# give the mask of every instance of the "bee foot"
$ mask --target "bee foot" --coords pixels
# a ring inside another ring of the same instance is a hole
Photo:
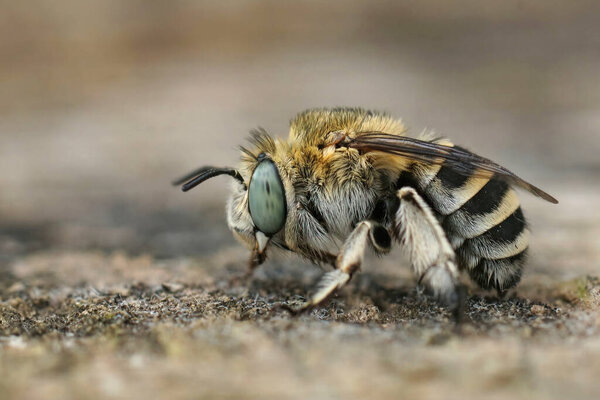
[[[450,271],[450,269],[442,265],[436,265],[429,268],[420,278],[419,283],[425,290],[425,292],[435,298],[452,312],[455,321],[459,322],[463,319],[466,300],[466,290],[464,286],[456,282]]]

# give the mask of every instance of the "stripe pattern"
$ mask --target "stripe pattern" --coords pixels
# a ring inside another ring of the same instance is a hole
[[[508,289],[515,286],[520,280],[528,249],[529,231],[516,194],[507,183],[493,176],[483,177],[474,175],[475,171],[467,171],[460,173],[445,165],[431,165],[413,164],[408,171],[404,171],[398,179],[397,188],[408,186],[416,188],[420,194],[430,205],[436,214],[456,254],[459,267],[467,271],[472,279],[484,289],[495,289],[502,294]],[[452,145],[444,141],[444,145]]]

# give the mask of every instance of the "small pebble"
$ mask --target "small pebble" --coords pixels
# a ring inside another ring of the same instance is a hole
[[[172,293],[177,292],[183,289],[185,285],[177,283],[165,282],[167,283],[162,283],[162,288],[167,291]]]
[[[545,308],[541,305],[536,305],[538,304],[531,306],[531,312],[536,315],[543,315],[545,312]]]
[[[16,282],[10,286],[7,290],[8,293],[11,294],[17,293],[22,291],[25,289],[25,285],[23,283],[19,282]]]

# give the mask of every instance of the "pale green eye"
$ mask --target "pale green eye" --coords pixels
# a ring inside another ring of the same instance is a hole
[[[267,235],[272,235],[278,232],[283,228],[286,217],[286,202],[283,186],[277,170],[274,164],[271,160],[264,160],[257,165],[252,176],[249,187],[249,210],[253,221],[256,228]]]

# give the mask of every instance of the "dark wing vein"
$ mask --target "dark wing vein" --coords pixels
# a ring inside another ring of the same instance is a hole
[[[462,149],[408,137],[400,136],[378,132],[364,132],[346,142],[348,147],[363,151],[379,151],[408,158],[417,162],[428,164],[443,164],[452,168],[457,172],[474,176],[489,177],[493,174],[498,178],[506,181],[511,184],[522,188],[541,198],[555,204],[559,203],[556,199],[544,191],[520,178],[509,170],[488,159]]]

